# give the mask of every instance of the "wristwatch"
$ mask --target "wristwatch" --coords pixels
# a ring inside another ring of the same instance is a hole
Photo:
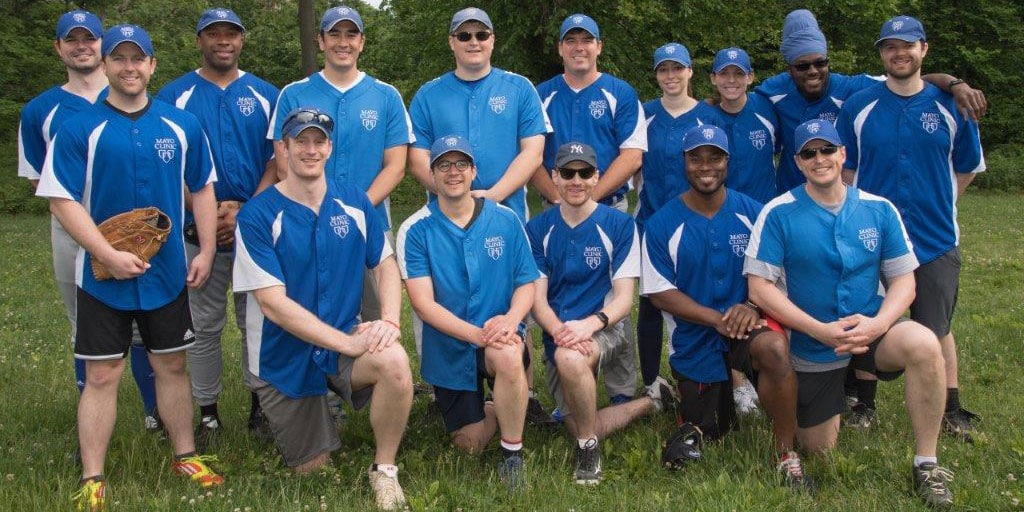
[[[951,91],[952,90],[954,86],[959,85],[964,83],[966,82],[962,79],[954,79],[949,82],[947,86],[947,89]]]
[[[608,317],[604,312],[600,311],[597,312],[593,314],[601,321],[603,325],[602,330],[607,328],[610,322]]]

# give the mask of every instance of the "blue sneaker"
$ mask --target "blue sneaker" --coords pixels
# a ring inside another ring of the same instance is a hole
[[[611,405],[617,405],[629,402],[634,398],[624,394],[616,394],[609,399]]]
[[[560,409],[556,407],[552,412],[550,416],[553,421],[559,424],[564,424],[564,416]]]

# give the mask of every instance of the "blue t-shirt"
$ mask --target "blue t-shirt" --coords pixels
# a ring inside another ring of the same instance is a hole
[[[774,158],[781,146],[778,134],[778,119],[770,102],[760,95],[748,92],[747,102],[742,110],[734,115],[716,106],[721,122],[720,126],[729,136],[729,160],[726,186],[733,190],[743,193],[761,203],[765,203],[777,196],[777,171]]]
[[[21,111],[18,132],[18,176],[32,180],[39,180],[49,144],[63,123],[85,109],[90,107],[94,104],[82,97],[64,90],[61,86],[54,86],[31,100]],[[103,88],[96,101],[101,102],[107,97],[108,88]]]
[[[328,181],[327,190],[318,213],[286,197],[276,186],[269,188],[244,206],[237,217],[236,234],[237,245],[233,276],[234,291],[249,292],[275,286],[283,286],[288,297],[329,325],[347,333],[356,325],[361,305],[364,269],[376,267],[393,252],[366,193],[351,185]],[[248,370],[286,395],[293,398],[327,394],[326,377],[337,372],[339,354],[306,342],[281,328],[263,315],[254,297],[249,297],[247,304],[247,324],[255,327],[247,330],[248,351],[256,357],[250,357]]]

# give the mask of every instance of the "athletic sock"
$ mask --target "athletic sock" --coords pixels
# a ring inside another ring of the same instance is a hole
[[[877,380],[868,380],[856,379],[857,397],[859,402],[864,404],[871,409],[875,409],[875,401],[877,389]]]
[[[86,381],[86,376],[85,361],[80,359],[75,359],[74,364],[76,379],[76,384],[80,394],[84,389]]]
[[[946,413],[950,413],[955,412],[961,409],[961,405],[959,399],[958,392],[958,388],[947,388],[947,400],[945,410]]]
[[[500,444],[500,448],[502,455],[507,457],[511,455],[518,454],[521,450],[523,446],[522,440],[512,441],[506,441],[505,439],[501,439]]]
[[[105,477],[102,473],[94,476],[84,477],[81,478],[79,483],[80,485],[84,485],[88,480],[101,481],[99,482],[105,481]]]
[[[176,462],[177,461],[182,461],[183,459],[195,456],[198,453],[195,451],[192,451],[181,454],[176,454],[174,457]]]
[[[921,456],[915,455],[913,461],[913,465],[915,468],[925,463],[931,462],[937,464],[937,456]]]
[[[218,410],[218,406],[216,402],[208,405],[200,405],[200,412],[202,417],[211,416],[219,419]]]

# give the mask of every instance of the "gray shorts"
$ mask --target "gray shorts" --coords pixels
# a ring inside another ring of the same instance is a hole
[[[961,263],[961,256],[958,248],[953,248],[938,258],[917,268],[914,273],[916,282],[916,297],[910,308],[911,319],[932,330],[941,339],[951,331],[951,322],[957,301]]]
[[[254,377],[255,385],[254,391],[259,396],[260,404],[272,430],[279,452],[287,466],[295,467],[305,463],[324,453],[329,453],[340,448],[340,442],[333,419],[328,406],[326,394],[300,398],[288,397],[261,379]],[[373,390],[372,386],[353,391],[351,387],[351,377],[354,359],[341,355],[339,359],[338,373],[327,377],[327,387],[356,409],[361,409],[369,403]]]
[[[623,323],[622,322],[594,334],[593,339],[600,352],[597,364],[594,371],[596,377],[599,369],[603,368],[606,361],[614,360],[621,351],[630,349],[631,345],[628,341]],[[570,414],[562,389],[557,369],[553,360],[545,357],[546,375],[546,382],[549,390],[557,406],[563,415]]]

